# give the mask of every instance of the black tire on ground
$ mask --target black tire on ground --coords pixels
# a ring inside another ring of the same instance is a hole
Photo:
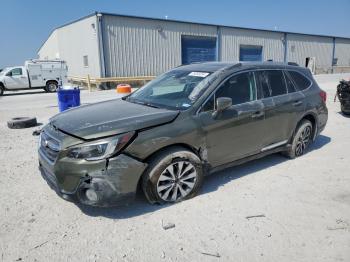
[[[58,87],[58,83],[55,81],[48,81],[46,84],[45,91],[50,93],[55,92],[57,91]]]
[[[194,197],[200,190],[203,180],[203,167],[201,161],[197,155],[187,149],[180,147],[172,147],[161,152],[151,159],[148,167],[142,178],[142,189],[148,201],[152,204],[159,203],[157,204],[174,203]],[[169,180],[173,177],[167,169],[171,168],[172,172],[176,177],[175,180]],[[163,180],[165,175],[170,179]],[[173,202],[173,196],[176,195],[176,199]],[[165,200],[162,198],[168,198],[169,195],[169,200]],[[164,187],[163,191],[159,188]]]
[[[11,129],[19,129],[32,127],[37,126],[37,120],[36,118],[24,117],[16,117],[18,118],[13,118],[7,122],[8,127]]]
[[[2,96],[4,92],[4,87],[0,85],[0,96]]]
[[[345,106],[341,104],[341,112],[345,115],[350,115],[350,111],[349,110],[345,110]]]
[[[307,151],[309,145],[312,143],[313,139],[313,131],[314,129],[312,124],[309,120],[305,119],[304,118],[299,124],[296,129],[296,131],[291,144],[291,145],[286,152],[285,150],[282,154],[289,158],[293,159],[302,155]]]

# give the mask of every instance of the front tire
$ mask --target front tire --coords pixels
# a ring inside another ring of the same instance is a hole
[[[284,155],[292,159],[293,159],[302,155],[306,152],[308,148],[312,141],[313,131],[313,127],[312,123],[308,120],[305,119],[301,121],[301,122],[298,126],[292,141],[292,143],[289,149],[285,152],[284,151]]]
[[[0,96],[3,96],[4,92],[4,88],[1,84],[0,86]]]
[[[203,168],[200,160],[197,155],[190,151],[180,147],[173,147],[175,148],[168,149],[153,157],[148,168],[142,178],[142,187],[147,200],[152,204],[156,203],[161,204],[170,203],[174,203],[194,197],[198,192],[201,187],[203,180]]]

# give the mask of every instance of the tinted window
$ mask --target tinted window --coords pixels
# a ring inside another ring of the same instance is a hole
[[[295,71],[288,71],[289,75],[290,74],[296,85],[299,90],[303,90],[309,87],[311,83],[307,78],[300,73]]]
[[[271,91],[269,85],[268,76],[269,75],[262,71],[257,73],[258,77],[258,81],[260,82],[261,88],[261,97],[263,98],[270,97],[271,95]]]
[[[216,93],[216,98],[221,97],[228,97],[232,99],[232,103],[233,105],[247,102],[252,101],[256,99],[256,90],[254,78],[252,73],[241,73],[243,74],[236,75],[232,77],[225,81],[223,85],[220,87]]]
[[[214,110],[214,96],[211,96],[210,98],[205,104],[202,108],[202,112],[210,111]]]
[[[289,74],[284,74],[285,76],[286,82],[288,93],[291,93],[296,92],[295,86],[294,85],[292,81],[288,75]]]
[[[260,71],[259,74],[259,80],[261,84],[262,92],[263,96],[265,97],[282,95],[287,93],[286,85],[285,81],[284,76],[281,70],[269,70],[265,71]]]

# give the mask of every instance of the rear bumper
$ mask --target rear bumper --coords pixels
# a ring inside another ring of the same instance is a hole
[[[136,160],[126,155],[122,154],[108,160],[98,161],[95,163],[91,161],[88,165],[84,162],[80,161],[58,161],[51,165],[39,151],[39,169],[42,176],[48,184],[58,195],[67,200],[77,201],[83,204],[97,206],[113,206],[123,204],[132,200],[135,196],[139,180],[144,171],[147,166],[145,163]],[[87,190],[93,191],[97,196],[95,200],[89,199],[86,195]]]

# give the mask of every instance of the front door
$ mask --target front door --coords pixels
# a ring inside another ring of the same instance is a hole
[[[18,89],[29,88],[29,84],[25,69],[20,68],[15,68],[10,71],[5,75],[4,79],[6,88],[9,89]]]
[[[206,137],[208,160],[212,166],[216,166],[234,161],[243,157],[257,153],[261,150],[261,141],[264,134],[262,130],[264,126],[264,107],[261,101],[256,100],[256,87],[254,75],[250,72],[235,74],[223,82],[222,84],[206,103],[201,110],[199,117],[201,125]],[[221,113],[216,117],[212,117],[215,110],[214,102],[219,97],[231,97],[233,105]]]

